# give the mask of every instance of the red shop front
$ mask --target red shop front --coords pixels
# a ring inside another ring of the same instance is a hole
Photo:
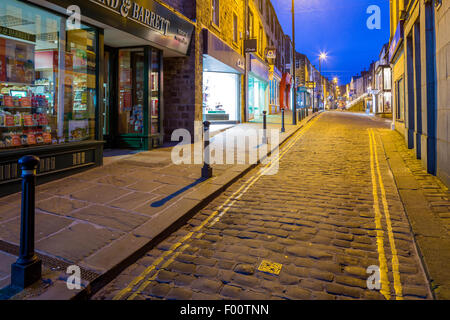
[[[291,105],[290,100],[291,85],[292,79],[291,75],[288,73],[284,73],[282,77],[282,79],[280,83],[280,107],[289,110]]]

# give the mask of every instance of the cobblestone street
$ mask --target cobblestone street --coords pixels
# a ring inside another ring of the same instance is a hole
[[[367,115],[338,112],[326,112],[315,118],[283,145],[280,150],[279,172],[274,175],[264,175],[264,166],[257,167],[235,183],[175,232],[122,273],[94,296],[93,299],[340,299],[434,299],[416,246],[408,217],[386,156],[382,136],[399,135],[390,129],[388,122]],[[373,273],[366,270],[373,265],[380,276],[381,289],[367,289],[367,279]],[[270,269],[261,269],[268,262]]]

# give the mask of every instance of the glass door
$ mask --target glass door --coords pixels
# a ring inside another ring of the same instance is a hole
[[[123,49],[119,50],[119,94],[118,117],[118,135],[142,135],[144,132],[144,107],[144,71],[145,65],[143,48],[139,48],[137,49]]]
[[[112,79],[114,85],[110,87],[110,114],[105,113],[105,119],[111,118],[109,132],[114,141],[113,147],[117,148],[147,150],[159,146],[162,140],[161,95],[161,52],[151,47],[122,48],[116,49],[111,65],[116,67],[110,69],[116,74]],[[108,128],[104,127],[104,132],[108,132]]]
[[[159,108],[160,100],[160,53],[156,50],[151,50],[151,71],[150,76],[151,102],[150,106],[151,124],[150,135],[159,135],[161,131],[160,130],[160,106]]]
[[[104,82],[102,87],[103,93],[104,110],[103,111],[103,137],[106,142],[106,147],[112,147],[111,134],[111,94],[112,90],[111,85],[113,82],[111,78],[112,77],[111,68],[111,60],[110,62],[112,56],[111,52],[105,49],[104,56]]]

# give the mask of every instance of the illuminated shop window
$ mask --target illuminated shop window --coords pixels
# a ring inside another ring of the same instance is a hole
[[[0,149],[22,148],[39,145],[51,145],[91,139],[95,139],[96,89],[96,45],[97,34],[95,29],[82,25],[77,29],[67,30],[64,18],[59,16],[15,0],[1,0],[0,5]]]

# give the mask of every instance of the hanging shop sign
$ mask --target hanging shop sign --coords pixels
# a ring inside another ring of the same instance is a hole
[[[276,59],[276,49],[274,48],[268,48],[266,54],[267,59]]]
[[[186,54],[191,40],[194,27],[192,23],[182,18],[164,6],[153,0],[47,0],[50,2],[64,8],[74,5],[79,5],[82,15],[141,38],[183,54]],[[27,0],[30,3],[35,1]],[[65,9],[63,13],[67,13]]]
[[[311,81],[306,81],[306,82],[305,84],[306,88],[310,89],[314,89],[316,86],[315,82]]]
[[[258,42],[257,44],[257,39],[246,39],[248,40],[244,40],[244,52],[247,53],[252,53],[257,52]]]

